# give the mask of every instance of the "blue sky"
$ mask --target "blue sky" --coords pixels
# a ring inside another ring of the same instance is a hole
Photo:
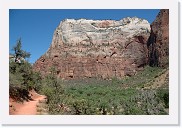
[[[119,20],[126,17],[134,17],[134,16],[145,19],[152,23],[156,17],[159,11],[160,10],[154,9],[136,9],[138,10],[124,9],[126,10],[121,9],[103,10],[82,9],[71,9],[73,10],[68,9],[62,10],[64,9],[56,10],[48,10],[18,9],[12,9],[10,10],[9,11],[9,42],[9,49],[10,53],[14,52],[12,50],[12,48],[16,43],[17,39],[21,38],[23,47],[23,50],[25,50],[31,53],[31,57],[28,59],[30,63],[34,63],[37,59],[47,51],[51,43],[54,31],[61,21],[67,18],[78,19],[82,18],[89,19],[106,19]]]

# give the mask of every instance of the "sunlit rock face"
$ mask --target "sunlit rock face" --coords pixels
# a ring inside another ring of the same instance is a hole
[[[127,75],[129,76],[133,75],[144,65],[148,63],[148,58],[147,41],[150,35],[150,25],[147,20],[142,19],[135,17],[132,18],[128,17],[118,21],[112,20],[91,20],[81,19],[77,20],[73,19],[68,19],[61,21],[59,25],[56,29],[54,33],[52,42],[50,47],[47,52],[43,55],[36,61],[34,65],[34,69],[39,71],[44,75],[49,73],[50,67],[55,67],[56,71],[58,77],[63,78],[74,78],[97,77],[107,79],[115,77],[120,78]]]

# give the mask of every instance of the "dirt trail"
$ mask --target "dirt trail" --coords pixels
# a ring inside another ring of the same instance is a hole
[[[145,85],[145,89],[155,89],[165,85],[167,85],[168,88],[169,78],[169,70],[167,69],[168,70],[164,70],[163,73],[156,78],[151,82],[150,82]]]
[[[45,98],[47,98],[43,95],[38,95],[37,93],[35,97],[34,94],[32,99],[34,99],[27,102],[22,103],[24,104],[14,103],[13,106],[15,109],[11,114],[14,115],[36,115],[37,113],[37,105],[39,102],[40,101],[45,101]]]

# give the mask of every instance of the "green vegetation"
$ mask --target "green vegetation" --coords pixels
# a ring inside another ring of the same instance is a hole
[[[16,62],[20,59],[23,58],[24,59],[29,58],[31,54],[30,53],[23,50],[22,51],[22,46],[21,39],[22,38],[18,39],[16,45],[14,46],[12,50],[14,51],[15,62]]]
[[[20,101],[26,100],[30,99],[29,94],[29,90],[34,89],[38,91],[39,89],[40,91],[41,83],[41,78],[40,73],[34,72],[32,68],[32,65],[27,61],[24,59],[30,57],[30,53],[27,52],[21,49],[22,45],[21,44],[21,40],[18,40],[17,44],[16,45],[13,49],[15,54],[13,59],[11,58],[9,62],[9,91],[10,97],[14,98]]]
[[[150,89],[145,89],[145,84],[154,80],[157,76],[161,75],[162,69],[154,67],[150,67],[146,66],[144,70],[140,72],[136,75],[131,77],[127,77],[121,80],[114,78],[111,80],[104,80],[92,78],[89,79],[61,81],[55,77],[54,77],[53,73],[46,78],[44,84],[42,91],[44,94],[48,96],[48,106],[50,114],[66,114],[71,115],[69,114],[78,115],[122,115],[120,114],[127,115],[155,115],[168,114],[165,110],[169,108],[168,102],[169,104],[169,93],[167,88],[162,86],[160,88]]]
[[[157,115],[168,114],[169,102],[169,95],[168,82],[168,78],[165,74],[165,77],[160,77],[169,69],[165,70],[157,67],[152,67],[146,66],[143,71],[138,72],[136,75],[130,77],[128,76],[122,79],[113,78],[110,80],[105,80],[96,78],[80,79],[66,80],[62,80],[56,77],[56,68],[50,68],[50,73],[46,76],[42,77],[38,72],[33,71],[32,66],[25,58],[30,57],[30,53],[27,52],[21,49],[21,40],[19,40],[14,48],[14,59],[9,60],[9,85],[10,89],[9,93],[11,97],[20,101],[26,100],[30,100],[29,91],[33,89],[42,94],[47,95],[46,106],[48,109],[49,114],[80,115],[153,115]],[[159,86],[153,85],[157,81],[161,81],[162,78],[164,82]],[[38,111],[42,112],[43,110],[39,108]]]

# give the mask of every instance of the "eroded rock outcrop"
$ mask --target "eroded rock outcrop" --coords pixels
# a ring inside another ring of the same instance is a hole
[[[169,61],[169,10],[167,9],[162,9],[157,16],[155,20],[151,25],[151,32],[147,45],[148,45],[149,53],[149,65],[151,66],[168,67]]]
[[[57,75],[61,78],[76,78],[93,77],[110,78],[115,77],[120,78],[126,75],[131,75],[135,74],[137,70],[148,62],[147,41],[150,35],[150,24],[146,20],[135,17],[131,18],[129,17],[123,19],[119,21],[109,20],[91,20],[81,19],[77,20],[71,19],[67,19],[61,22],[54,32],[53,39],[50,47],[46,53],[38,59],[34,65],[34,69],[39,71],[43,74],[48,74],[50,67],[56,67]]]

